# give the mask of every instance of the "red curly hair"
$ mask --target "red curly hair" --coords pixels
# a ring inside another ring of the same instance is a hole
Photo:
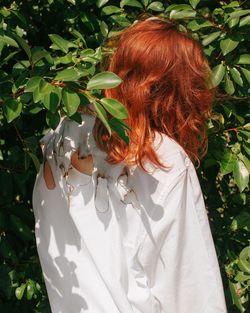
[[[129,134],[130,144],[127,145],[115,134],[106,141],[101,144],[108,154],[107,160],[114,164],[123,161],[127,164],[138,164],[144,169],[144,162],[149,160],[157,167],[164,167],[152,145],[156,132],[169,136],[181,145],[193,161],[199,160],[207,151],[206,119],[211,109],[214,96],[214,89],[210,87],[209,82],[211,71],[200,43],[192,38],[191,34],[179,30],[176,22],[167,19],[151,18],[144,20],[140,20],[121,32],[116,49],[109,63],[108,70],[117,74],[123,81],[118,87],[104,90],[105,97],[113,98],[123,103],[128,110],[129,116],[126,122],[131,128]]]

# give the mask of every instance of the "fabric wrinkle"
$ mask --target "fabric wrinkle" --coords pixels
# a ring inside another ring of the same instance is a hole
[[[192,163],[180,146],[167,136],[163,136],[158,146],[160,155],[165,163],[172,165],[169,169],[163,170],[147,167],[153,171],[148,174],[136,166],[128,167],[122,162],[114,165],[106,161],[107,154],[99,148],[95,141],[93,130],[96,117],[84,113],[80,124],[67,117],[62,118],[56,129],[47,133],[40,142],[44,144],[42,169],[35,184],[33,201],[34,211],[36,215],[36,230],[39,253],[53,313],[82,313],[86,311],[92,313],[184,313],[188,312],[199,313],[209,305],[208,313],[225,313],[219,270],[208,222],[204,213],[204,204],[198,180]],[[72,153],[77,153],[79,158],[92,157],[93,165],[91,176],[79,170],[71,164]],[[54,190],[46,189],[45,180],[40,186],[45,160],[50,165],[56,185]],[[205,282],[212,291],[207,296]],[[161,136],[156,135],[156,143]],[[214,304],[209,301],[214,296]]]
[[[82,114],[82,123],[79,124],[67,117],[62,118],[57,128],[53,131],[50,131],[39,141],[45,145],[44,155],[44,159],[48,160],[49,164],[52,168],[53,173],[57,172],[56,167],[58,166],[61,171],[58,178],[60,182],[65,179],[64,184],[66,187],[67,198],[69,199],[71,194],[75,188],[68,178],[71,167],[71,158],[73,153],[78,151],[78,157],[81,158],[91,155],[93,159],[93,169],[91,177],[92,177],[95,193],[95,209],[101,213],[106,213],[109,209],[109,190],[111,189],[120,199],[123,203],[132,203],[134,208],[138,208],[139,204],[134,190],[128,188],[128,171],[125,175],[121,175],[124,169],[124,164],[119,164],[115,167],[106,161],[106,153],[98,148],[94,139],[92,132],[95,120],[94,116]]]

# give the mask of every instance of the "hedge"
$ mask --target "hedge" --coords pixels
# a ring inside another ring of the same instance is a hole
[[[0,311],[15,313],[48,313],[50,309],[35,243],[34,230],[34,218],[32,209],[31,198],[34,180],[42,159],[39,140],[48,130],[57,126],[62,115],[66,115],[78,122],[80,117],[77,110],[91,101],[95,106],[99,117],[110,132],[115,131],[128,143],[126,128],[122,122],[127,113],[122,104],[101,98],[101,89],[117,86],[122,81],[113,73],[107,72],[102,64],[113,52],[112,38],[116,34],[142,16],[158,16],[171,18],[177,22],[180,30],[191,32],[194,38],[201,41],[205,53],[212,68],[212,83],[217,89],[213,112],[208,122],[209,142],[209,150],[198,170],[220,265],[229,313],[238,312],[247,312],[250,308],[249,302],[250,280],[250,247],[249,242],[250,220],[249,201],[250,141],[249,102],[250,78],[250,57],[249,50],[250,28],[250,9],[246,1],[211,1],[205,0],[169,1],[127,0],[118,1],[106,0],[43,0],[10,1],[6,0],[0,3]],[[112,121],[107,119],[107,111],[113,116]]]

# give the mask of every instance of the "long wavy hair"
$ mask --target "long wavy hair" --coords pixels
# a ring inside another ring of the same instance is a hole
[[[131,128],[129,134],[130,144],[126,145],[115,133],[110,137],[106,136],[105,128],[98,122],[95,128],[97,137],[100,148],[107,152],[107,160],[113,164],[123,161],[128,165],[139,165],[145,170],[144,161],[150,161],[157,167],[166,167],[159,158],[153,146],[155,133],[165,134],[181,145],[193,161],[197,161],[207,152],[206,119],[210,113],[215,92],[210,84],[211,70],[200,43],[192,37],[190,33],[180,31],[177,23],[168,19],[154,18],[144,20],[140,20],[121,32],[118,39],[115,51],[110,60],[107,70],[116,73],[123,81],[118,87],[104,90],[104,96],[116,99],[124,104],[128,110],[129,116],[126,122]]]

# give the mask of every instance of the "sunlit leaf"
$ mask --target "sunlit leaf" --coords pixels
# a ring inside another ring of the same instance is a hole
[[[223,55],[225,55],[232,51],[238,46],[239,42],[240,41],[235,41],[230,38],[226,38],[220,41],[220,47],[222,51]]]
[[[244,54],[240,55],[237,61],[237,64],[250,64],[250,54]]]
[[[128,112],[126,108],[118,101],[114,99],[110,98],[102,98],[100,101],[106,110],[113,116],[119,119],[126,119],[128,116]]]
[[[229,69],[230,71],[230,73],[235,83],[236,83],[240,86],[242,87],[243,86],[243,82],[240,72],[236,69],[238,68],[233,67]]]
[[[108,5],[110,6],[103,7],[102,12],[106,15],[110,15],[115,13],[119,13],[122,12],[122,9],[113,5]]]
[[[212,84],[215,88],[218,84],[219,85],[223,78],[225,73],[225,67],[223,63],[219,63],[221,64],[215,66],[212,70]]]
[[[77,110],[79,105],[80,105],[80,99],[77,93],[71,90],[64,88],[62,90],[62,100],[64,105],[66,109],[66,111],[68,115],[69,116],[73,115]]]
[[[100,89],[113,88],[119,85],[122,81],[122,80],[120,77],[113,73],[111,72],[106,71],[99,73],[92,77],[89,81],[87,85],[87,89]]]
[[[20,300],[22,299],[26,286],[26,285],[27,284],[23,283],[17,288],[16,287],[15,294],[17,299]]]
[[[246,69],[242,67],[240,69],[248,82],[250,85],[250,70]]]
[[[189,0],[190,3],[193,8],[195,9],[198,4],[200,1],[201,0]]]
[[[60,36],[56,34],[50,34],[49,37],[53,43],[55,45],[62,51],[66,53],[68,53],[69,48],[72,47],[78,47],[73,43],[71,42],[66,40]]]
[[[240,27],[244,27],[242,26],[249,25],[250,23],[250,15],[246,16],[240,19],[239,26]]]
[[[164,7],[162,2],[158,1],[153,1],[155,2],[150,3],[148,7],[146,8],[157,12],[160,12],[164,10]]]
[[[180,10],[182,11],[176,10],[172,10],[170,13],[170,19],[182,19],[186,18],[195,17],[196,15],[196,11],[192,10]]]
[[[230,95],[231,95],[235,92],[235,88],[234,85],[227,72],[225,74],[225,91]]]
[[[80,77],[79,73],[76,69],[72,68],[68,68],[66,69],[65,69],[59,72],[57,72],[57,74],[54,79],[56,80],[67,81],[71,81],[78,80],[79,76]]]
[[[13,121],[15,119],[21,114],[22,110],[22,104],[19,100],[13,99],[7,99],[4,103],[3,110],[5,115],[8,122],[9,123]]]
[[[237,160],[234,167],[233,172],[234,177],[237,185],[241,193],[245,188],[246,188],[249,182],[249,174],[247,169],[245,165],[241,160]]]
[[[250,246],[246,246],[241,252],[239,256],[239,260],[238,265],[240,269],[244,272],[249,274],[250,276]]]
[[[224,175],[228,174],[232,172],[235,166],[236,159],[234,155],[231,152],[227,151],[226,151],[223,156],[223,158],[220,163],[220,171],[222,175]]]
[[[211,27],[212,23],[211,22],[204,19],[197,19],[190,21],[187,26],[187,27],[193,31],[196,31],[202,28],[209,27]]]
[[[32,77],[31,77],[28,82],[25,88],[25,91],[28,92],[32,92],[37,88],[38,88],[40,83],[42,79],[42,77],[36,76]]]
[[[143,8],[142,4],[138,1],[136,0],[123,0],[120,2],[120,6],[121,8],[125,6],[137,7],[138,8]]]
[[[97,7],[99,8],[106,4],[109,0],[97,0],[96,3]]]
[[[221,35],[221,31],[217,31],[215,32],[214,32],[206,36],[202,41],[202,45],[205,46],[211,43]]]

